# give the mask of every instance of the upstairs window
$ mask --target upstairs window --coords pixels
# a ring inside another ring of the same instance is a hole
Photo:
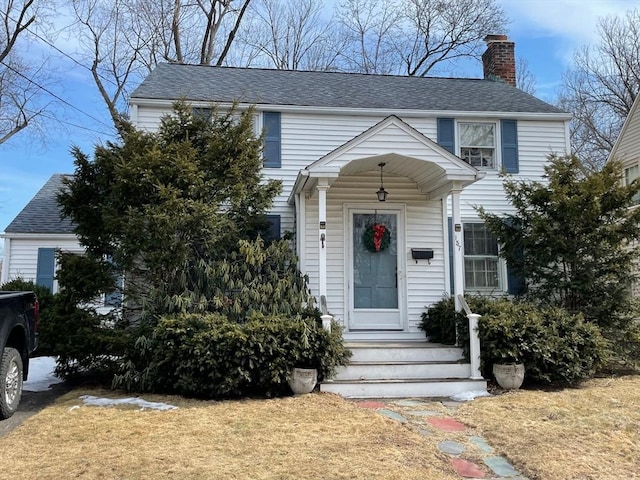
[[[460,156],[464,161],[477,168],[496,169],[496,145],[495,124],[491,123],[459,123],[460,152]]]
[[[624,169],[624,182],[626,186],[630,185],[634,180],[640,178],[640,165],[635,165]],[[640,192],[633,197],[634,204],[640,204]]]
[[[465,290],[470,291],[495,290],[500,288],[498,249],[498,244],[496,239],[486,227],[484,223],[463,223],[464,245]]]
[[[264,146],[264,167],[271,168],[281,168],[281,114],[278,112],[263,112]]]

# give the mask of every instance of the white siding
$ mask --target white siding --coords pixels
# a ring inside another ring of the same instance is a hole
[[[446,284],[448,260],[445,256],[443,225],[443,214],[440,201],[427,201],[425,196],[419,194],[416,184],[407,178],[386,174],[385,187],[389,192],[388,204],[396,202],[405,204],[405,217],[407,260],[406,277],[409,329],[415,332],[425,307],[439,300],[448,289]],[[345,114],[337,112],[300,112],[284,111],[281,116],[282,168],[264,169],[265,177],[283,180],[283,192],[275,201],[272,213],[281,214],[283,231],[295,229],[294,208],[287,203],[299,172],[380,122],[386,116]],[[376,171],[355,176],[341,176],[329,189],[327,199],[327,297],[329,311],[344,322],[346,313],[344,249],[345,239],[344,212],[345,204],[376,202],[375,192],[379,186]],[[513,178],[542,180],[543,168],[550,153],[564,154],[569,151],[565,120],[529,120],[518,119],[519,172]],[[498,170],[490,170],[482,180],[466,188],[461,195],[461,213],[463,221],[477,219],[474,206],[481,205],[491,212],[510,212],[513,208],[507,203]],[[424,146],[407,140],[406,134],[401,136],[402,142],[395,141],[394,130],[390,128],[375,139],[340,155],[340,161],[345,162],[389,152],[420,158],[436,163],[441,160],[437,151],[426,152]],[[315,193],[306,202],[301,244],[305,246],[305,272],[309,275],[311,291],[318,295],[318,199]],[[435,142],[437,136],[437,119],[435,115],[407,117],[398,112],[401,119]],[[140,106],[137,111],[137,125],[147,128],[154,128],[165,109]],[[410,259],[410,247],[434,248],[434,257],[430,265],[424,261],[416,262]],[[493,116],[496,125],[498,165],[501,161],[500,154],[499,121]],[[443,112],[441,116],[456,118],[455,113]]]
[[[544,168],[549,155],[554,153],[562,155],[568,152],[569,148],[565,140],[564,122],[518,121],[518,143],[519,173],[510,175],[514,180],[543,180]],[[463,221],[478,218],[474,206],[483,206],[488,212],[513,212],[513,208],[508,202],[502,185],[503,181],[498,170],[487,170],[485,178],[466,188],[461,195],[461,214]]]
[[[68,252],[83,253],[84,250],[74,236],[53,238],[44,236],[40,237],[35,235],[31,238],[11,238],[10,243],[10,251],[5,255],[6,265],[3,265],[3,269],[7,269],[7,279],[12,280],[19,277],[27,281],[36,281],[38,253],[38,248],[53,248]],[[54,281],[54,293],[57,292],[57,281]]]
[[[640,100],[636,100],[636,104],[632,110],[618,141],[613,156],[617,159],[623,162],[624,166],[627,167],[640,163],[640,106]]]
[[[375,193],[379,186],[378,177],[374,174],[349,177],[340,177],[329,190],[327,196],[327,301],[329,311],[340,321],[345,322],[348,307],[345,303],[345,280],[344,249],[346,244],[345,213],[346,207],[361,204],[367,208],[378,205],[382,208],[400,204],[405,205],[405,232],[399,232],[406,237],[405,267],[409,331],[417,333],[421,315],[427,305],[437,302],[446,291],[444,270],[445,266],[441,203],[437,201],[427,201],[424,195],[419,194],[415,183],[406,178],[396,177],[385,178],[385,188],[390,192],[386,204],[377,204]],[[310,278],[310,286],[314,295],[318,295],[318,197],[315,195],[307,201],[306,224],[307,273]],[[424,260],[417,262],[411,258],[411,248],[432,248],[435,254],[430,264]]]

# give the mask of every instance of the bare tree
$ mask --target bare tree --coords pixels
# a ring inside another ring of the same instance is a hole
[[[108,110],[116,129],[122,132],[123,127],[122,116],[126,109],[129,90],[160,61],[222,65],[229,52],[243,18],[251,0],[72,0],[72,9],[75,21],[71,30],[82,46],[77,58],[91,70],[94,82]]]
[[[464,58],[479,58],[484,48],[483,38],[489,33],[505,31],[507,21],[506,16],[495,0],[346,0],[339,6],[339,14],[346,35],[350,42],[350,47],[345,55],[346,69],[369,73],[394,73],[415,76],[425,76],[432,73],[440,66]]]
[[[521,90],[534,96],[536,92],[536,78],[529,68],[529,64],[528,60],[522,57],[518,57],[516,60],[516,86]]]
[[[40,99],[41,89],[37,86],[41,71],[38,66],[31,64],[20,56],[19,43],[29,35],[29,27],[33,26],[38,12],[38,3],[34,0],[27,0],[21,1],[5,0],[0,2],[0,14],[2,22],[2,31],[0,35],[0,144],[5,142],[31,124],[37,117],[43,113],[45,106]]]
[[[337,14],[341,27],[343,37],[347,44],[341,56],[342,69],[355,72],[385,74],[396,73],[398,69],[398,60],[395,47],[396,40],[401,34],[400,28],[401,20],[401,0],[346,0],[339,5]]]
[[[445,61],[450,62],[462,58],[479,58],[484,50],[485,45],[482,40],[489,33],[502,32],[506,27],[506,16],[495,0],[406,0],[404,7],[404,21],[407,41],[401,42],[398,46],[407,74],[413,76],[425,76],[433,71],[435,67]]]
[[[574,119],[570,128],[573,152],[583,159],[589,159],[593,167],[600,167],[604,164],[636,97],[640,91],[640,10],[635,9],[626,12],[623,16],[611,16],[600,19],[598,25],[599,43],[579,49],[574,56],[574,67],[564,74],[559,106],[573,113]]]
[[[135,14],[126,0],[73,0],[72,5],[76,23],[74,29],[76,36],[82,48],[79,58],[90,70],[95,84],[108,110],[115,127],[120,132],[123,127],[122,116],[127,100],[127,88],[129,80],[136,75],[140,66],[141,51],[146,45],[146,41],[133,29]]]
[[[258,0],[253,3],[241,40],[254,52],[250,57],[255,60],[266,59],[264,63],[277,69],[303,70],[334,70],[337,57],[341,49],[339,36],[330,25],[331,21],[323,20],[323,3],[316,0],[302,0],[284,3],[278,0]]]

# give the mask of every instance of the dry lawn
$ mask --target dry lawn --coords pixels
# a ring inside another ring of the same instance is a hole
[[[613,379],[596,379],[585,383],[581,388],[550,392],[521,390],[490,398],[481,398],[464,405],[455,414],[458,419],[475,428],[483,437],[530,479],[557,480],[588,480],[631,479],[640,478],[640,375]]]
[[[466,432],[432,432],[427,438],[415,432],[421,425],[403,425],[334,395],[317,394],[285,399],[206,402],[175,397],[144,395],[145,400],[170,403],[180,408],[172,411],[140,410],[135,407],[98,407],[82,405],[78,397],[86,394],[116,398],[114,391],[72,391],[0,440],[0,479],[244,479],[400,479],[441,480],[456,479],[448,457],[437,450],[437,442],[448,439],[466,444],[465,457],[482,466],[482,455],[469,441],[468,435],[480,434],[530,480],[599,480],[640,478],[640,376],[591,380],[578,389],[555,391],[520,391],[476,400],[454,409],[435,401],[429,408],[454,417],[470,426]]]
[[[132,407],[97,407],[80,405],[79,395],[86,394],[115,398],[114,392],[76,391],[64,396],[55,404],[32,417],[16,430],[0,439],[1,462],[0,479],[11,479],[304,479],[455,479],[449,459],[437,450],[434,443],[394,421],[330,394],[309,395],[295,398],[217,402],[192,401],[176,397],[144,396],[145,400],[166,402],[180,407],[176,410],[168,411],[139,410]]]

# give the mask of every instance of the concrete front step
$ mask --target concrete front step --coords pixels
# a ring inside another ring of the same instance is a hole
[[[488,383],[484,380],[458,379],[442,379],[406,379],[384,380],[342,381],[333,381],[325,382],[320,385],[320,391],[325,392],[335,393],[347,398],[396,398],[419,397],[448,397],[462,392],[486,390]]]
[[[359,343],[361,342],[346,343],[345,346],[350,349],[352,353],[351,362],[456,362],[463,359],[463,351],[459,347],[428,343],[424,342],[371,343]]]
[[[348,365],[339,369],[335,378],[320,385],[321,391],[336,393],[348,398],[391,398],[414,397],[445,397],[468,391],[486,390],[487,385],[485,380],[471,380],[471,366],[463,361],[463,350],[457,347],[430,343],[423,341],[388,341],[386,342],[350,342],[345,344],[353,353]]]
[[[409,361],[381,362],[367,361],[351,361],[348,365],[339,369],[334,380],[375,380],[396,379],[400,378],[409,379],[421,379],[459,378],[464,379],[469,378],[471,370],[469,363],[451,362],[431,362]]]

